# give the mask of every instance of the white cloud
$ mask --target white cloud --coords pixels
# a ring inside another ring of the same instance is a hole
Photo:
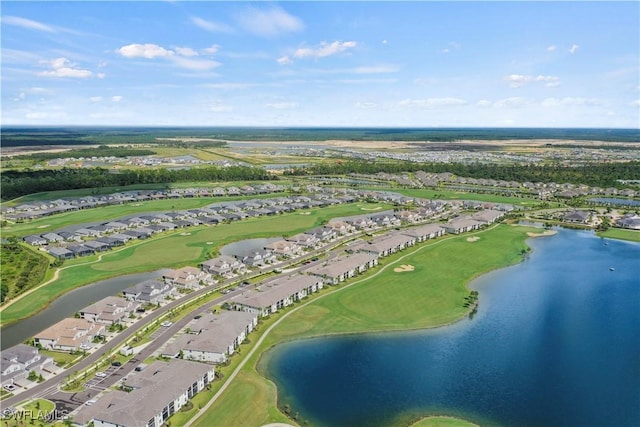
[[[115,51],[124,57],[131,58],[136,58],[141,57],[145,58],[150,59],[161,57],[166,57],[173,56],[174,52],[166,49],[160,46],[153,44],[148,43],[146,44],[132,44],[123,46]]]
[[[553,76],[546,76],[540,75],[536,76],[515,74],[512,74],[505,77],[505,80],[509,83],[510,87],[517,88],[521,87],[527,83],[536,82],[542,82],[548,87],[555,87],[560,85],[560,81],[559,77]]]
[[[557,50],[557,46],[553,45],[549,45],[551,46],[548,46],[546,50],[550,52],[552,52],[556,50]]]
[[[75,64],[72,64],[67,58],[61,57],[52,60],[48,62],[52,69],[38,73],[39,76],[49,77],[74,78],[86,78],[91,77],[93,73],[91,71],[78,68],[75,68]]]
[[[219,45],[212,45],[211,47],[203,49],[203,52],[206,54],[213,55],[217,53],[219,51],[220,47]]]
[[[295,102],[278,102],[276,103],[271,103],[265,104],[266,107],[276,109],[293,109],[298,108],[299,104]]]
[[[484,99],[483,100],[479,100],[476,104],[477,106],[482,107],[488,107],[492,106],[492,102],[488,100]]]
[[[630,102],[630,106],[635,107],[640,107],[640,99]]]
[[[380,42],[384,45],[388,44],[388,41],[385,39]]]
[[[177,47],[176,46],[175,51],[178,55],[189,57],[196,56],[198,56],[198,51],[197,53],[194,49],[187,47]]]
[[[520,97],[510,97],[505,99],[494,102],[494,106],[498,108],[519,108],[527,106],[532,104],[532,101],[528,99]]]
[[[295,51],[294,57],[299,58],[319,58],[334,55],[356,47],[357,43],[354,41],[347,41],[345,42],[335,41],[331,43],[322,42],[318,48],[300,48]]]
[[[203,59],[199,59],[178,56],[174,57],[171,57],[171,61],[180,67],[183,68],[195,71],[207,71],[220,66],[220,63],[215,61]]]
[[[116,103],[121,101],[123,98],[123,96],[118,95],[116,96],[112,96],[111,100],[113,101],[111,102],[116,102]]]
[[[573,54],[578,50],[580,46],[576,44],[573,44],[571,48],[569,50],[570,53]]]
[[[1,23],[21,27],[27,29],[33,30],[54,33],[58,31],[54,27],[44,24],[40,22],[24,18],[13,16],[2,16]]]
[[[131,44],[119,48],[116,52],[128,58],[142,58],[151,59],[160,58],[165,59],[182,68],[198,71],[206,71],[217,67],[221,64],[215,61],[193,58],[199,54],[194,49],[187,47],[179,47],[174,50],[170,50],[155,44]]]
[[[467,101],[457,98],[447,97],[445,98],[438,98],[416,99],[405,99],[398,102],[398,105],[403,107],[407,106],[408,107],[434,108],[445,107],[450,107],[466,105]]]
[[[97,103],[95,102],[100,102],[104,99],[103,98],[102,96],[94,96],[89,98],[91,102]]]
[[[304,29],[304,23],[298,18],[290,14],[278,7],[272,7],[271,9],[261,10],[256,8],[250,7],[242,14],[237,16],[238,23],[247,31],[258,35],[267,37],[276,36],[283,33],[297,32]]]
[[[233,28],[226,24],[206,20],[199,17],[191,17],[191,22],[198,27],[206,31],[212,32],[225,33],[233,33]]]
[[[565,97],[563,98],[547,98],[542,101],[541,104],[544,107],[573,106],[600,106],[604,105],[604,102],[595,98],[571,97]]]
[[[287,65],[293,63],[292,59],[288,56],[286,55],[277,59],[277,62],[282,65]]]

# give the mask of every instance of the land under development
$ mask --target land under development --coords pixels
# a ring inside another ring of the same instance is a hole
[[[637,132],[589,133],[451,131],[448,135],[411,131],[400,134],[330,130],[306,130],[245,132],[228,129],[138,130],[105,133],[98,130],[40,132],[16,129],[3,132],[2,277],[2,409],[8,426],[19,425],[19,415],[36,410],[46,411],[42,424],[182,426],[258,426],[274,423],[306,425],[293,402],[285,401],[264,372],[274,347],[288,341],[325,335],[414,330],[448,325],[473,315],[483,297],[467,286],[479,275],[520,262],[531,254],[527,238],[553,238],[556,226],[591,230],[603,237],[640,242],[640,150]],[[395,425],[466,426],[474,424],[438,413],[398,414]],[[77,291],[96,292],[85,301],[73,297]],[[98,293],[94,284],[101,281],[114,292]],[[48,319],[43,327],[29,328],[30,320]]]

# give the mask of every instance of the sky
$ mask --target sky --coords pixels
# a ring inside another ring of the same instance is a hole
[[[562,127],[640,128],[640,2],[566,2],[356,1],[292,1],[286,2],[210,1],[107,1],[3,1],[1,9],[1,125],[215,126],[334,127]]]

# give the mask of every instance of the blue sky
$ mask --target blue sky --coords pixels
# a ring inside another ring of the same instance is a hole
[[[2,124],[66,125],[312,126],[489,127],[589,127],[640,128],[640,2],[338,2],[181,2],[171,1],[113,2],[58,2],[2,1]]]

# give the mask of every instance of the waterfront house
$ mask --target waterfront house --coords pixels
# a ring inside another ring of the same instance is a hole
[[[216,258],[210,259],[201,263],[200,266],[202,270],[214,276],[219,276],[229,278],[236,274],[243,274],[246,270],[246,266],[240,261],[233,257],[223,255]]]
[[[563,217],[563,221],[565,222],[582,224],[586,224],[590,220],[591,216],[590,212],[577,210],[575,210],[565,214]]]
[[[316,236],[309,234],[301,233],[290,237],[285,238],[286,241],[291,242],[299,246],[307,248],[314,248],[320,243]]]
[[[123,293],[124,298],[144,304],[161,304],[168,298],[176,295],[176,289],[171,285],[154,279],[150,279],[139,283],[124,290]]]
[[[81,407],[73,419],[74,423],[84,427],[92,423],[94,427],[160,427],[166,425],[167,420],[175,413],[179,411],[191,398],[204,389],[214,380],[214,366],[180,359],[172,359],[168,361],[156,361],[150,364],[140,371],[133,372],[123,379],[122,390],[109,391],[101,396],[93,405]]]
[[[91,343],[94,337],[100,335],[104,332],[104,325],[94,323],[84,319],[74,318],[66,318],[61,321],[35,335],[34,340],[35,344],[49,350],[70,351],[76,351],[80,349],[87,349],[91,347]]]
[[[95,323],[108,324],[120,323],[134,312],[139,307],[139,303],[120,297],[114,296],[109,296],[79,311],[80,317]]]
[[[162,354],[169,357],[178,357],[182,352],[182,359],[213,363],[222,363],[226,362],[257,324],[258,316],[254,313],[239,311],[223,311],[219,313],[207,313],[190,325],[188,332],[179,336],[165,347]]]
[[[615,226],[617,227],[635,230],[640,230],[640,216],[633,214],[628,214],[620,218],[615,221]]]
[[[197,268],[188,266],[178,269],[169,271],[162,276],[165,283],[181,288],[195,289],[199,287],[201,282],[207,281],[211,279],[211,275]]]
[[[13,384],[21,380],[26,380],[31,371],[39,372],[53,369],[53,359],[44,356],[40,354],[37,348],[24,344],[19,344],[4,350],[0,353],[0,380],[3,385]]]
[[[302,247],[295,244],[295,243],[285,240],[280,240],[266,245],[264,248],[265,250],[270,251],[277,256],[287,258],[292,258],[300,255],[304,253],[304,251]]]

